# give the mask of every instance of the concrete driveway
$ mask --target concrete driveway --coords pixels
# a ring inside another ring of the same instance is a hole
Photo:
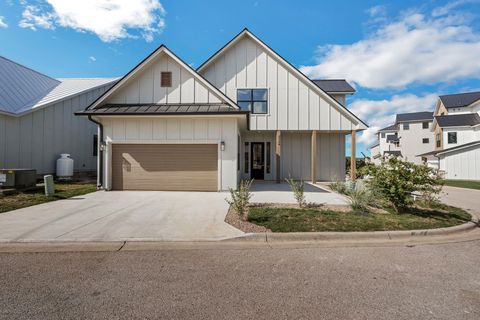
[[[53,241],[136,240],[134,239],[177,241],[215,240],[240,236],[244,233],[224,222],[228,208],[228,204],[224,200],[226,193],[201,192],[174,192],[136,191],[108,192],[101,191],[69,199],[52,202],[0,214],[0,241]]]

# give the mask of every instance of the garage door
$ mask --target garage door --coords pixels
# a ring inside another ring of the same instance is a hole
[[[113,144],[112,149],[112,184],[114,190],[155,190],[178,191],[217,191],[218,187],[217,181],[218,177],[217,171],[218,147],[214,144],[165,144],[161,145],[147,144]]]

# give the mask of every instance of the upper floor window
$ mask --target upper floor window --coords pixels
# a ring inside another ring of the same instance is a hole
[[[255,114],[265,114],[268,112],[267,107],[267,102],[268,89],[237,89],[237,103],[242,110],[249,110]]]
[[[428,129],[429,127],[429,122],[423,122],[422,125],[423,130],[424,129]]]
[[[448,132],[448,137],[447,135],[448,140],[447,138],[449,144],[456,144],[457,142],[457,132]]]
[[[429,142],[429,138],[423,138],[422,141],[423,144],[428,144]]]
[[[409,130],[409,123],[404,123],[403,126],[403,130]]]
[[[382,132],[381,134],[381,138],[385,138],[386,134],[385,136],[385,132]]]
[[[172,72],[161,72],[161,87],[171,87],[172,85]]]
[[[438,133],[436,135],[436,147],[439,148],[441,147],[441,135],[442,134]]]

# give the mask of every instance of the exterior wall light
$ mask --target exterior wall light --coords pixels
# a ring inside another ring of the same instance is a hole
[[[223,141],[221,141],[220,146],[221,151],[225,151],[225,142]]]

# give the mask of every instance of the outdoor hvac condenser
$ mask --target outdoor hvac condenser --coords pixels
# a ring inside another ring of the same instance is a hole
[[[23,188],[32,187],[36,185],[36,169],[0,169],[0,187],[19,188]]]

